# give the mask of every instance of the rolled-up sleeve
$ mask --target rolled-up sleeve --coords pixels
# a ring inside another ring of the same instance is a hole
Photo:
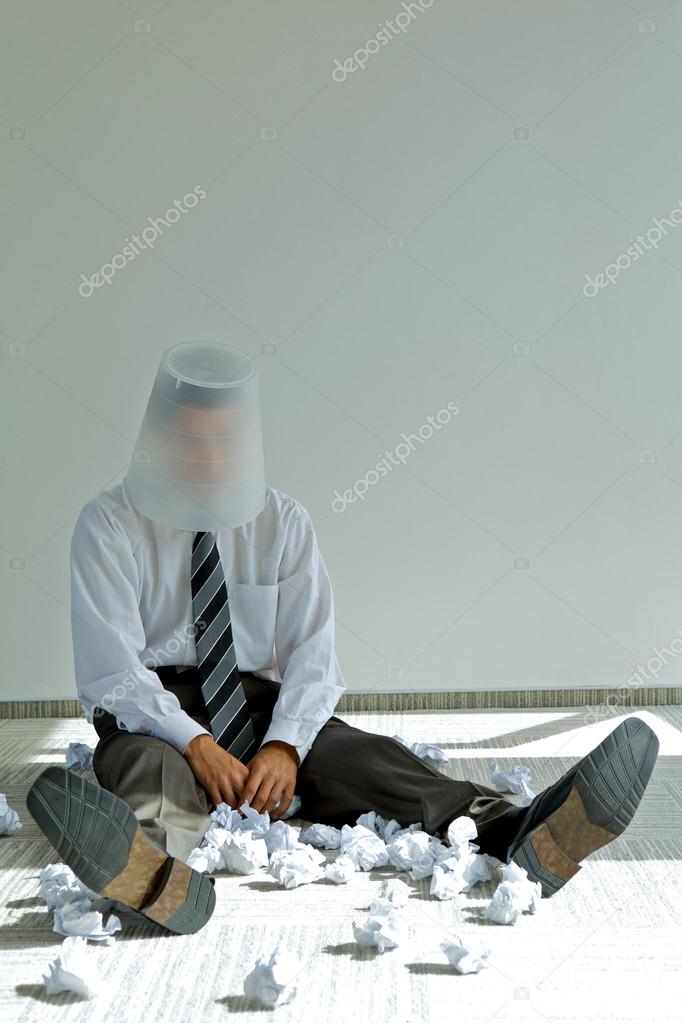
[[[296,747],[300,763],[307,754],[321,728],[332,715],[345,686],[335,650],[335,626],[333,593],[330,578],[320,552],[314,528],[308,512],[296,502],[288,523],[279,573],[275,636],[275,651],[282,682],[270,725],[261,745],[271,740],[280,740]]]
[[[192,738],[207,731],[182,710],[176,696],[164,688],[157,674],[142,664],[140,656],[146,647],[145,633],[139,611],[137,566],[130,541],[121,527],[99,504],[88,503],[82,510],[77,520],[71,540],[70,561],[71,573],[71,623],[77,692],[88,721],[93,722],[94,707],[98,706],[115,715],[119,727],[131,732],[148,734],[166,741],[182,753]]]

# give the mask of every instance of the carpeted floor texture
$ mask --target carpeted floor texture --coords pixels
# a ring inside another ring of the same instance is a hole
[[[643,801],[625,834],[588,858],[577,876],[533,915],[524,914],[513,927],[491,924],[481,915],[495,885],[482,885],[453,901],[440,902],[428,896],[429,881],[410,882],[407,876],[388,869],[356,874],[349,886],[320,881],[287,892],[265,873],[248,877],[223,874],[216,877],[217,907],[208,925],[195,936],[165,935],[137,914],[120,916],[123,926],[112,945],[88,944],[104,981],[102,993],[93,1001],[66,994],[47,996],[40,977],[64,940],[52,930],[52,915],[37,894],[37,873],[58,858],[29,815],[24,800],[30,784],[47,763],[63,763],[69,741],[96,743],[96,732],[84,719],[20,719],[0,721],[0,787],[24,824],[14,835],[0,837],[0,1019],[21,1023],[32,1021],[173,1021],[196,1020],[212,1023],[232,1015],[242,1023],[275,1018],[283,1023],[469,1021],[545,1020],[631,1023],[682,1020],[682,706],[662,706],[620,711],[605,706],[597,719],[582,709],[344,713],[343,718],[364,729],[438,744],[451,757],[444,769],[449,775],[489,783],[488,761],[494,757],[503,768],[522,762],[531,766],[536,793],[554,781],[628,715],[644,717],[660,738],[660,754]],[[352,920],[362,916],[384,876],[401,877],[411,885],[409,940],[397,949],[380,954],[358,948],[353,939]],[[283,943],[303,960],[296,1001],[273,1010],[260,1009],[243,997],[243,979],[258,954]],[[477,974],[458,976],[437,946],[447,932],[483,938],[492,949],[490,967]]]

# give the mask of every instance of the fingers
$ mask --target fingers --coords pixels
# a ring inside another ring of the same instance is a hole
[[[258,790],[254,797],[254,801],[250,803],[258,812],[263,813],[268,811],[270,804],[270,796],[276,784],[276,779],[270,777],[266,777],[262,780]],[[272,806],[277,802],[276,798],[272,800]]]
[[[217,777],[203,783],[206,791],[215,809],[221,803],[227,803],[231,808],[235,808],[236,800],[236,796],[232,786],[222,778]]]
[[[222,800],[223,802],[223,797],[217,785],[215,784],[209,784],[208,787],[204,786],[214,807],[215,809]]]
[[[220,787],[222,801],[228,804],[231,809],[236,809],[238,801],[238,797],[232,785],[224,779],[222,779]]]
[[[244,778],[239,776],[239,773],[235,778],[235,772],[231,771],[217,775],[214,785],[219,791],[220,800],[228,804],[231,809],[237,809],[241,803],[240,792]]]
[[[280,796],[276,799],[271,799],[270,801],[272,805],[268,807],[268,811],[270,814],[272,820],[279,820],[284,812],[286,811],[287,807],[286,803],[282,794],[280,792]]]
[[[256,766],[250,773],[241,794],[241,802],[247,801],[252,808],[254,805],[254,798],[259,788],[261,781],[261,773]]]
[[[208,797],[216,808],[221,802],[236,810],[243,801],[240,795],[249,779],[249,768],[215,744],[206,751],[201,751],[192,760],[190,765],[196,778],[206,791]]]
[[[239,809],[245,798],[244,790],[249,778],[249,771],[247,766],[229,754],[229,761],[228,769],[222,780],[223,788],[231,794],[230,805],[232,809]]]
[[[266,774],[259,774],[256,770],[250,777],[245,792],[244,799],[248,801],[250,806],[258,812],[263,812],[268,808],[271,794],[276,785],[277,780],[274,775]],[[272,801],[273,806],[277,801],[276,796]]]
[[[234,789],[237,807],[241,806],[246,798],[246,789],[249,779],[249,771],[243,767],[245,766],[239,763],[240,770],[233,772],[232,779],[232,784]]]
[[[281,819],[282,815],[287,811],[293,798],[295,784],[289,784],[283,788],[277,808],[271,812],[271,819],[276,820]]]
[[[270,792],[269,798],[267,799],[263,812],[267,812],[271,814],[277,804],[281,804],[282,790],[280,785],[274,784]]]

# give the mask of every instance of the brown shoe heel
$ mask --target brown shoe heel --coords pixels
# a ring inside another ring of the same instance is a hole
[[[573,775],[571,787],[560,806],[526,834],[522,831],[509,850],[509,857],[527,871],[530,880],[540,882],[543,896],[551,896],[578,872],[580,861],[622,834],[635,813],[650,778],[658,752],[658,738],[645,722],[637,717],[628,717],[592,751],[582,759]]]
[[[214,885],[214,879],[194,870],[181,860],[170,857],[157,891],[150,901],[141,906],[140,911],[144,915],[174,933],[194,933],[204,925],[213,912],[216,900]]]
[[[172,932],[183,934],[194,933],[206,924],[214,909],[216,900],[213,879],[165,853],[148,840],[129,805],[113,793],[62,766],[50,764],[35,780],[27,795],[27,808],[60,857],[87,887],[105,897],[130,907]]]
[[[200,929],[211,915],[215,905],[214,880],[193,870],[185,863],[158,850],[147,841],[138,823],[131,846],[128,864],[106,887],[100,894],[124,903],[165,928],[176,933],[193,933]]]
[[[565,801],[545,822],[555,842],[570,859],[578,862],[597,849],[616,839],[616,834],[590,822],[586,809],[577,788],[573,788]]]
[[[546,823],[541,824],[529,834],[514,856],[514,860],[527,871],[530,879],[541,883],[543,895],[553,894],[577,873],[581,869],[580,864],[571,859],[556,843]]]
[[[134,832],[130,848],[128,861],[124,869],[101,890],[102,896],[121,902],[137,911],[157,893],[160,879],[169,860],[167,855],[147,842],[139,823]]]
[[[141,912],[145,915],[156,922],[165,926],[167,922],[186,901],[190,883],[192,871],[184,862],[174,858],[170,858],[158,888],[151,899],[142,905]]]

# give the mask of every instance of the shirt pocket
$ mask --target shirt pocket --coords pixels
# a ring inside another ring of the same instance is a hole
[[[274,642],[278,592],[278,584],[228,583],[228,597],[230,608],[233,637],[238,667],[245,671],[256,671],[272,668],[274,660]]]

